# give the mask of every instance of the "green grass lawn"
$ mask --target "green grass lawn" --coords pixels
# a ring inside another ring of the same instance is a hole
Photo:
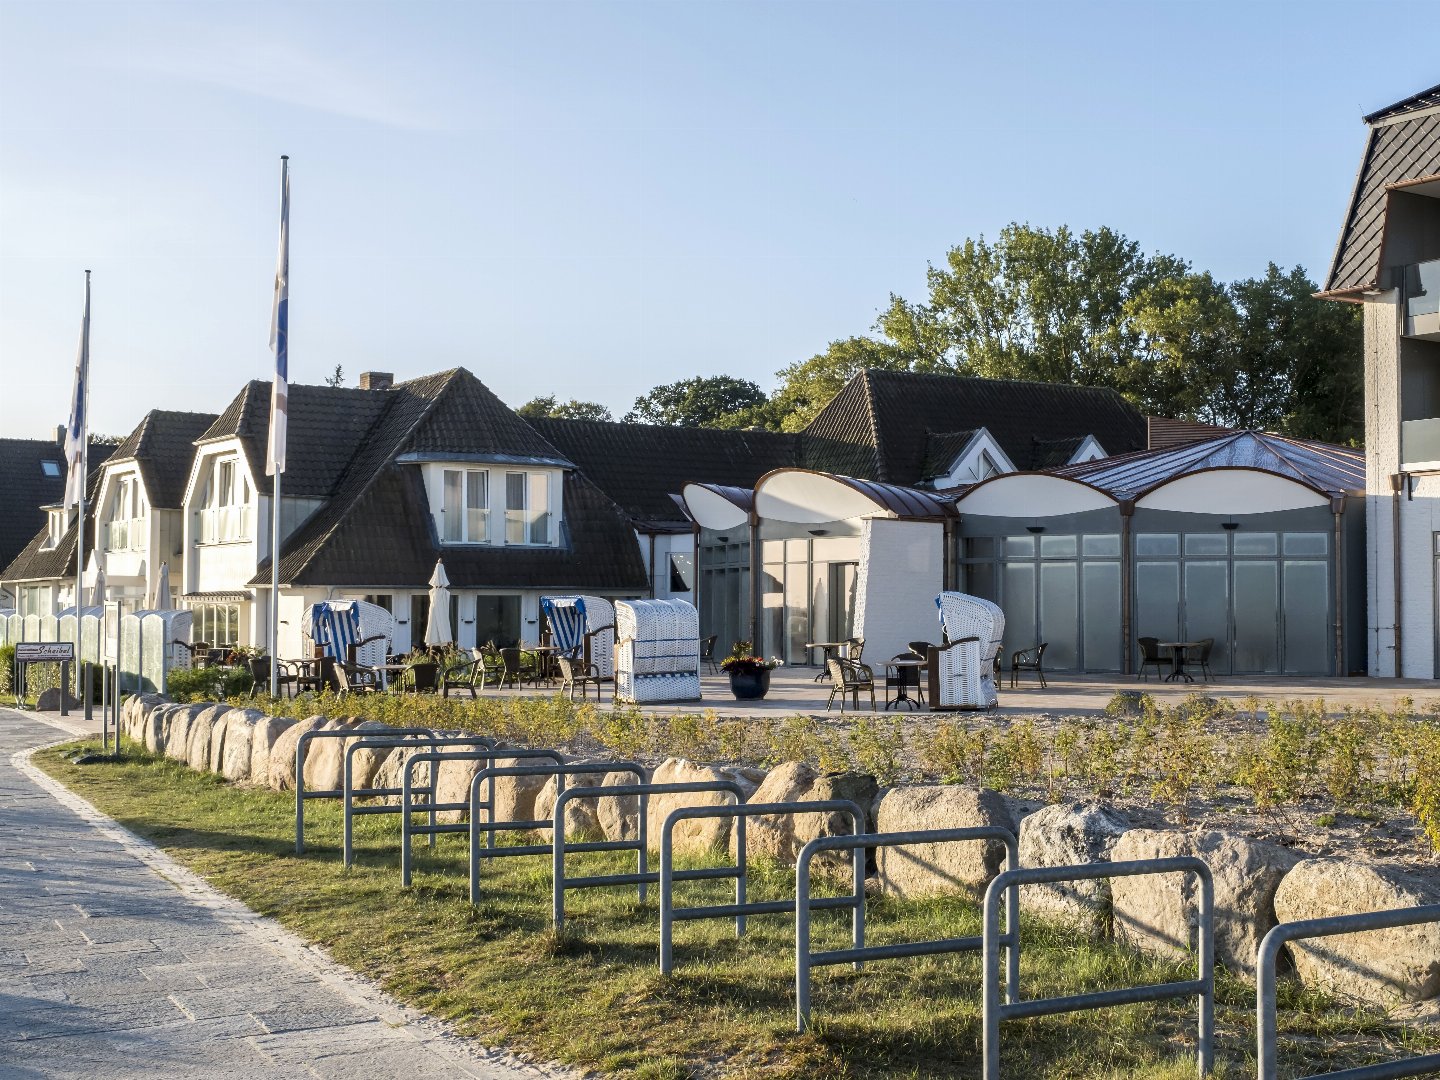
[[[486,1042],[606,1073],[654,1079],[707,1075],[785,1077],[978,1076],[980,1067],[980,964],[974,954],[870,963],[862,974],[838,967],[816,970],[812,993],[815,1027],[803,1037],[793,1032],[793,916],[753,917],[746,938],[736,941],[731,922],[678,923],[675,976],[659,976],[656,901],[639,904],[632,888],[570,892],[565,936],[551,932],[549,858],[501,859],[487,866],[481,906],[468,905],[463,836],[442,837],[434,852],[419,846],[414,888],[398,884],[398,817],[357,818],[357,867],[340,867],[338,805],[328,800],[308,804],[306,856],[293,853],[293,797],[236,786],[128,746],[124,762],[76,767],[65,759],[89,742],[41,751],[34,760],[51,775],[257,912],[270,916],[407,1002]],[[1007,1023],[1002,1031],[1004,1075],[1019,1078],[1177,1078],[1194,1076],[1195,1003],[1177,1001]],[[1440,1048],[1440,1033],[1423,1035],[1371,1013],[1342,1009],[1291,984],[1282,984],[1283,1075],[1300,1075]],[[1193,966],[1165,962],[1027,923],[1022,952],[1022,994],[1037,997],[1192,977]],[[866,912],[870,944],[979,933],[978,907],[949,897],[920,903],[873,899]],[[1221,972],[1217,985],[1218,1076],[1253,1076],[1253,988]],[[780,898],[793,893],[793,870],[752,866],[750,899]],[[815,914],[815,949],[848,944],[848,913],[824,912]],[[676,886],[680,903],[726,902],[731,883],[703,882]],[[577,874],[633,869],[633,855],[575,857]]]

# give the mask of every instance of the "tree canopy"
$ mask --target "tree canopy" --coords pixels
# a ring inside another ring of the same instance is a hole
[[[755,382],[722,375],[710,377],[696,377],[655,387],[650,393],[636,399],[633,408],[623,417],[627,421],[661,425],[696,427],[728,427],[747,426],[755,411],[767,405],[769,399]]]
[[[554,394],[535,398],[518,407],[515,412],[527,419],[568,419],[609,421],[613,420],[613,416],[606,407],[598,403],[574,399],[564,402],[558,402]]]

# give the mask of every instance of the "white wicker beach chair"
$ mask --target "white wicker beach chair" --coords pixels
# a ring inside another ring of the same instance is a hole
[[[663,703],[700,700],[700,650],[698,611],[684,600],[619,601],[615,606],[617,648],[615,662],[615,700],[639,704]]]
[[[603,680],[613,678],[615,671],[615,607],[609,599],[590,595],[546,596],[541,598],[554,644],[566,655],[581,655]]]
[[[988,709],[998,705],[996,666],[1002,645],[1005,622],[1004,613],[993,602],[959,592],[943,592],[936,599],[948,643],[936,648],[930,683],[937,699],[932,702],[933,707],[945,709],[969,708]]]

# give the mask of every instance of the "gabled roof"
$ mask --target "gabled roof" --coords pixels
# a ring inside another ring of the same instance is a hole
[[[413,586],[428,579],[436,558],[443,554],[452,585],[463,588],[574,587],[644,589],[647,578],[634,537],[619,508],[588,483],[566,478],[565,515],[569,533],[558,548],[440,546],[417,468],[396,462],[442,456],[565,462],[564,456],[502,403],[467,370],[456,369],[365,392],[382,395],[385,406],[335,483],[334,495],[283,543],[279,575],[283,585]],[[251,584],[269,583],[269,559],[263,561]]]
[[[217,420],[215,414],[152,410],[142,420],[139,426],[115,448],[109,459],[111,466],[134,461],[138,465],[150,506],[161,509],[180,509],[195,452],[195,443]]]
[[[77,530],[73,521],[55,548],[44,548],[48,537],[48,524],[42,525],[24,548],[0,574],[0,581],[11,582],[39,581],[68,578],[73,580],[76,570],[74,557],[77,539]],[[87,483],[87,496],[85,526],[86,548],[91,550],[95,533],[95,502],[103,469],[98,465],[92,465]],[[63,490],[54,502],[63,498]]]
[[[921,481],[929,481],[948,476],[957,459],[970,445],[978,430],[974,428],[951,432],[928,432],[925,461],[922,470]]]
[[[1119,500],[1136,499],[1161,484],[1188,474],[1222,468],[1251,468],[1288,478],[1333,498],[1362,494],[1365,486],[1365,468],[1363,451],[1316,441],[1290,438],[1246,429],[1203,441],[1114,457],[1053,470],[1054,475],[1084,481]]]
[[[339,478],[387,404],[387,391],[299,384],[289,385],[286,461],[282,495],[298,498],[325,498],[334,491]],[[258,492],[267,494],[273,489],[265,468],[269,425],[271,382],[255,380],[246,384],[198,441],[202,443],[233,437],[239,438]]]
[[[1145,448],[1145,418],[1116,391],[1106,388],[870,369],[856,375],[805,429],[805,463],[808,467],[903,485],[913,485],[925,478],[933,434],[985,427],[1015,465],[1023,468],[1035,458],[1036,440],[1080,439],[1092,434],[1110,454]]]
[[[63,497],[65,482],[65,459],[63,450],[55,441],[0,438],[0,504],[4,509],[0,514],[0,568],[4,568],[18,556],[46,523],[46,515],[42,507],[59,502]],[[92,470],[103,464],[112,452],[113,446],[91,441],[88,460]],[[45,462],[53,462],[59,473],[48,477],[43,469]]]
[[[799,464],[800,435],[762,431],[728,430],[580,420],[547,419],[530,421],[531,425],[575,462],[585,476],[610,497],[641,527],[690,527],[671,495],[678,495],[688,481],[751,489],[761,476],[775,469]]]
[[[1340,297],[1352,296],[1378,285],[1389,188],[1399,182],[1440,175],[1440,112],[1429,111],[1440,105],[1440,87],[1434,87],[1365,117],[1371,128],[1323,294]]]

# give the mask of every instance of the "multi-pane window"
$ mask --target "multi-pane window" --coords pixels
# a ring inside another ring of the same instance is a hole
[[[222,543],[248,539],[250,535],[250,509],[251,495],[248,478],[240,468],[237,456],[217,460],[212,466],[207,483],[203,506],[198,513],[197,534],[200,543]]]
[[[146,532],[145,517],[146,508],[138,477],[130,474],[116,479],[106,522],[105,546],[107,551],[137,551],[144,549]]]
[[[192,606],[192,641],[206,641],[213,647],[230,647],[239,643],[239,604],[205,603]]]
[[[461,469],[446,469],[443,473],[443,515],[442,538],[446,543],[486,543],[489,539],[489,475],[487,470]]]
[[[506,543],[510,545],[548,545],[552,543],[550,504],[550,476],[544,473],[506,472]]]
[[[49,586],[19,586],[18,591],[18,614],[22,616],[49,614]]]

